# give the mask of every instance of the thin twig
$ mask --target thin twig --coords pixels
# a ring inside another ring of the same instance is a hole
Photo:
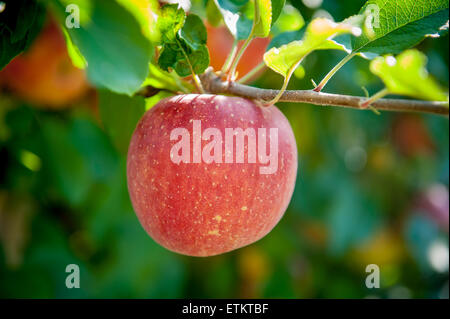
[[[342,95],[317,92],[311,90],[286,90],[279,99],[280,102],[290,102],[305,103],[324,106],[334,106],[357,109],[363,109],[360,105],[366,101],[365,97]],[[232,82],[224,82],[213,73],[211,69],[201,75],[205,90],[211,93],[218,94],[230,94],[258,100],[269,101],[275,98],[279,92],[278,90],[264,89],[257,88]],[[371,105],[378,110],[402,112],[417,112],[435,114],[449,116],[448,102],[429,101],[398,99],[379,99]]]

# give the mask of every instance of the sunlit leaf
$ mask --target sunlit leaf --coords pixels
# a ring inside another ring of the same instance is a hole
[[[156,26],[156,16],[159,15],[159,5],[158,1],[154,0],[116,0],[124,7],[133,14],[141,26],[142,32],[147,38],[153,42],[157,41],[160,35],[159,30]]]
[[[206,14],[207,20],[209,24],[216,27],[220,24],[222,20],[222,16],[220,11],[217,6],[217,5],[214,0],[208,0],[206,8]]]
[[[224,22],[230,32],[236,39],[240,40],[247,39],[250,34],[253,25],[252,16],[254,13],[254,1],[242,0],[243,1],[237,0],[236,1],[230,0],[215,0],[217,6],[223,17]]]
[[[371,63],[370,67],[371,71],[382,79],[390,93],[409,96],[422,99],[444,101],[448,101],[448,95],[435,81],[428,73],[426,69],[426,64],[427,60],[426,56],[417,50],[411,49],[402,53],[395,58],[392,56],[376,57]]]
[[[290,5],[286,5],[282,11],[278,19],[273,25],[271,29],[271,34],[277,36],[282,33],[296,31],[300,30],[305,24],[303,17],[299,11],[294,7]]]
[[[360,37],[352,39],[352,47],[354,52],[367,52],[379,54],[398,53],[417,44],[426,37],[438,37],[443,33],[448,32],[449,8],[449,0],[416,0],[400,1],[368,0],[359,13],[366,16],[365,27],[367,31]]]
[[[274,24],[279,18],[283,13],[285,9],[285,6],[286,0],[271,0],[271,4],[272,10],[271,8],[272,14],[272,18],[271,25],[273,26]]]
[[[144,34],[141,26],[136,18],[115,1],[92,0],[92,12],[84,12],[80,10],[80,15],[90,14],[89,18],[80,19],[80,28],[68,28],[67,31],[74,45],[76,45],[87,62],[87,74],[91,83],[100,88],[106,88],[115,92],[131,95],[139,89],[148,72],[148,65],[153,53],[152,43]],[[63,22],[66,17],[64,1],[52,0],[54,11]]]
[[[182,28],[185,22],[186,16],[184,10],[178,8],[178,5],[174,4],[166,5],[161,8],[160,16],[158,17],[157,26],[161,34],[163,44],[164,43],[170,43],[175,42],[178,31]]]
[[[255,11],[253,35],[257,37],[266,37],[269,35],[272,22],[272,4],[271,0],[255,0]]]
[[[348,33],[352,33],[356,35],[360,34],[361,30],[350,24],[342,23],[336,23],[324,18],[319,18],[312,21],[308,26],[305,32],[302,40],[292,42],[277,48],[273,48],[264,54],[264,61],[268,67],[286,77],[288,73],[292,73],[295,68],[307,55],[315,50],[332,49],[345,50],[345,47],[333,41],[332,38],[340,34]]]

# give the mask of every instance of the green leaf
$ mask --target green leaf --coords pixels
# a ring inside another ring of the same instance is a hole
[[[271,25],[273,26],[274,24],[279,18],[283,13],[285,6],[286,0],[273,0],[271,1],[272,13],[272,20]]]
[[[104,128],[118,150],[125,154],[126,154],[131,136],[139,120],[145,112],[145,100],[141,97],[131,97],[114,93],[106,90],[99,90],[99,106],[101,118]]]
[[[220,11],[217,6],[214,0],[208,0],[206,8],[206,14],[207,20],[209,24],[216,27],[220,24],[222,20],[222,16]]]
[[[139,23],[142,31],[145,36],[152,42],[157,42],[160,36],[158,26],[157,28],[155,16],[158,12],[159,4],[156,0],[116,0],[133,15]],[[71,2],[74,0],[67,0]]]
[[[185,24],[179,32],[179,35],[192,50],[199,50],[202,45],[206,45],[207,39],[207,32],[202,20],[198,16],[194,14],[189,14],[186,18]]]
[[[254,6],[254,2],[246,0],[215,0],[217,6],[223,17],[225,24],[235,39],[239,40],[243,40],[248,38],[252,29],[253,25]]]
[[[158,19],[162,34],[167,33],[163,38],[163,44],[158,61],[158,65],[165,71],[175,70],[180,77],[185,77],[194,73],[198,74],[203,72],[209,65],[209,53],[206,45],[207,37],[207,32],[202,20],[197,15],[191,14],[185,17],[184,10],[173,5],[168,5],[163,7],[162,12],[166,17]],[[174,34],[170,33],[174,30],[178,31]],[[166,27],[171,31],[164,31]]]
[[[160,15],[158,18],[157,25],[161,35],[163,43],[172,43],[176,41],[176,37],[178,32],[183,26],[185,22],[186,16],[185,12],[182,8],[178,8],[178,4],[170,4],[164,5],[161,9]]]
[[[401,1],[369,0],[362,8],[360,13],[366,16],[365,24],[368,31],[360,37],[352,39],[352,44],[353,52],[367,52],[379,54],[398,53],[417,44],[427,36],[438,37],[443,33],[448,31],[449,7],[449,0],[415,0]]]
[[[67,30],[73,43],[77,46],[87,62],[87,74],[91,83],[101,88],[106,88],[115,92],[131,95],[139,89],[148,72],[148,64],[152,56],[153,49],[150,41],[144,34],[140,25],[134,16],[115,1],[93,0],[91,16],[81,20],[81,27]],[[53,0],[57,11],[62,19],[65,15],[65,8],[61,1]],[[80,15],[89,14],[80,11]]]
[[[217,0],[217,4],[219,7],[232,12],[235,13],[239,12],[249,1],[250,0]]]
[[[79,50],[77,46],[74,45],[66,29],[63,29],[63,33],[66,41],[66,44],[69,56],[74,66],[80,69],[85,69],[87,66],[87,62],[84,57]]]
[[[272,39],[267,48],[267,51],[271,50],[269,49],[280,47],[284,45],[297,40],[301,40],[304,34],[304,28],[303,30],[291,31],[287,31],[279,34]]]
[[[421,99],[443,101],[448,101],[448,95],[435,81],[428,73],[426,69],[427,57],[423,54],[413,48],[402,53],[395,58],[392,56],[376,57],[371,63],[370,68],[373,73],[382,79],[390,93],[414,97]]]
[[[28,48],[41,29],[45,18],[45,10],[42,5],[34,1],[20,0],[16,0],[14,1],[9,1],[5,7],[4,11],[0,15],[0,70],[4,67],[16,56]]]
[[[152,63],[149,66],[149,74],[146,80],[144,81],[143,86],[149,86],[160,89],[166,89],[174,92],[178,91],[182,87],[181,80],[176,77],[177,76],[162,70],[157,66]]]
[[[356,35],[360,34],[361,30],[350,24],[344,23],[336,23],[324,18],[319,18],[312,21],[308,26],[301,41],[295,41],[277,48],[273,48],[264,54],[264,61],[267,66],[276,72],[286,77],[289,77],[295,69],[307,55],[315,50],[333,49],[344,50],[346,48],[331,39],[339,34],[352,33]]]
[[[271,0],[255,0],[255,16],[254,21],[253,36],[260,37],[266,37],[269,35],[272,22],[272,4]]]
[[[191,65],[194,72],[197,74],[203,73],[205,69],[209,66],[209,53],[206,45],[199,46],[199,50],[193,50],[182,43],[178,42],[178,44],[166,44],[163,48],[158,61],[159,66],[165,71],[170,71],[170,68],[174,69],[179,76],[184,77],[191,75]]]
[[[286,5],[281,13],[281,14],[277,20],[273,25],[271,29],[271,34],[276,36],[282,33],[286,32],[297,31],[301,29],[305,24],[303,17],[299,11],[294,7],[290,5]]]

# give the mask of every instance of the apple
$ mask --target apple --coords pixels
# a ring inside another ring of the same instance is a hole
[[[225,26],[214,27],[207,23],[205,23],[207,30],[208,37],[207,38],[207,44],[210,54],[210,65],[217,71],[221,70],[232,48],[234,42],[234,38]],[[263,61],[263,56],[270,42],[270,38],[255,38],[247,48],[244,54],[240,60],[237,69],[238,79],[252,70]],[[239,41],[238,48],[241,48],[243,41]]]
[[[192,256],[210,256],[224,253],[251,244],[268,234],[281,218],[286,210],[293,192],[297,173],[297,147],[292,129],[288,121],[276,106],[262,107],[245,98],[203,94],[189,94],[176,96],[162,100],[144,114],[133,133],[129,147],[127,161],[127,180],[129,193],[135,212],[143,227],[156,242],[174,252]]]
[[[84,71],[73,66],[67,51],[65,40],[61,30],[55,22],[49,21],[28,50],[15,58],[0,72],[0,78],[3,78],[3,85],[8,88],[16,95],[26,101],[40,107],[57,109],[65,107],[71,102],[81,97],[87,92],[89,88]]]

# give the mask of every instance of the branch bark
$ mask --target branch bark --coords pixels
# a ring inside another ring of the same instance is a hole
[[[363,110],[370,110],[367,108],[361,108],[360,104],[368,99],[363,97],[316,92],[312,90],[286,90],[279,101],[282,102],[290,102],[305,103],[323,106],[333,106]],[[278,90],[264,89],[257,88],[233,82],[223,82],[212,70],[208,70],[200,77],[206,91],[215,94],[230,94],[258,100],[269,101],[273,99],[279,91]],[[436,114],[449,117],[449,108],[447,102],[398,99],[381,99],[371,104],[371,106],[378,110],[401,112],[414,112]]]

